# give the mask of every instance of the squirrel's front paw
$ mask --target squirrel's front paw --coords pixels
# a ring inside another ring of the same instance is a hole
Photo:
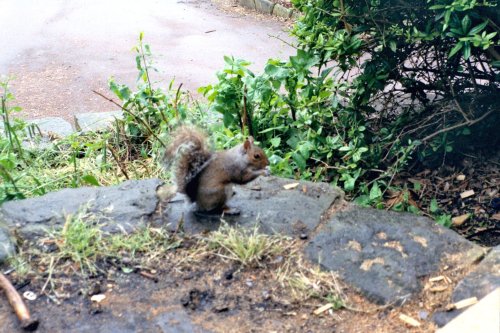
[[[269,167],[267,167],[263,170],[262,175],[265,176],[269,176],[271,175]]]

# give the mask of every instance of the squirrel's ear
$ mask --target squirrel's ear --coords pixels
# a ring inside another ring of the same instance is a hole
[[[249,136],[245,141],[243,145],[245,151],[248,151],[246,150],[250,149],[254,142],[254,140],[252,136]]]

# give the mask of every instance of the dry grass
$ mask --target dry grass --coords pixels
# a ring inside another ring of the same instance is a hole
[[[252,229],[234,228],[224,222],[217,231],[210,233],[206,239],[207,248],[212,251],[217,255],[223,258],[237,262],[246,267],[251,266],[261,266],[270,258],[285,254],[292,244],[290,240],[282,236],[273,235],[272,236],[259,233],[257,223]]]

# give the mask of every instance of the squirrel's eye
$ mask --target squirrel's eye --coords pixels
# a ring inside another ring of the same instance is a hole
[[[261,158],[260,154],[256,153],[255,155],[254,153],[254,158],[256,159],[260,159]]]

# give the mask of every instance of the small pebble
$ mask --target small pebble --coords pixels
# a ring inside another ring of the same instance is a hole
[[[418,312],[418,315],[421,320],[426,320],[428,317],[429,313],[426,311],[422,310]]]
[[[30,291],[26,291],[23,293],[23,297],[26,299],[31,301],[36,300],[37,296],[34,292]]]

